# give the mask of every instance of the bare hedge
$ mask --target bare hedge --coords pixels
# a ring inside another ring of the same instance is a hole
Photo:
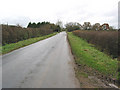
[[[40,28],[24,28],[16,26],[14,26],[2,25],[2,45],[9,44],[9,43],[13,43],[24,40],[31,38],[37,37],[50,34],[53,33],[53,30],[50,25],[45,25]]]
[[[110,55],[114,58],[118,58],[118,31],[88,31],[84,30],[86,31],[80,30],[76,30],[78,31],[73,31],[73,35],[74,34],[86,40],[87,42],[92,44],[96,46],[94,47],[96,47],[103,52],[104,52]],[[120,43],[119,44],[120,46]]]

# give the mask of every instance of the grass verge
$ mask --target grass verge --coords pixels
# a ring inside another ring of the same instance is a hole
[[[3,46],[0,46],[0,54],[5,54],[12,51],[17,49],[31,44],[39,41],[50,37],[55,35],[58,33],[54,33],[52,34],[51,34],[39,37],[27,39],[27,40],[20,41],[16,43],[7,44]]]
[[[102,52],[101,52],[94,47],[92,47],[92,45],[87,43],[86,41],[76,36],[71,33],[68,33],[68,38],[70,45],[72,49],[72,51],[75,57],[76,63],[83,65],[85,65],[98,71],[103,74],[107,76],[112,76],[112,78],[117,78],[117,75],[118,63],[117,59],[113,59],[107,55]]]

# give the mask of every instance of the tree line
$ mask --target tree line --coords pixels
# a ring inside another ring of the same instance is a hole
[[[97,23],[93,25],[90,24],[90,22],[86,22],[82,25],[78,23],[74,22],[72,22],[65,24],[65,28],[64,29],[61,21],[58,21],[56,24],[48,22],[43,21],[45,22],[37,22],[39,23],[32,22],[34,23],[29,22],[27,26],[27,28],[24,28],[18,25],[18,26],[2,25],[2,34],[3,32],[2,37],[3,37],[2,40],[3,38],[2,43],[4,45],[10,43],[14,43],[19,41],[27,39],[41,36],[49,34],[55,32],[60,32],[62,30],[73,31],[78,30],[101,30],[99,29],[105,30],[109,29],[110,30],[115,30],[110,26],[108,25],[110,24],[105,24],[101,25],[98,23]],[[61,28],[62,26],[62,29]]]
[[[15,43],[19,41],[25,40],[31,38],[37,37],[50,34],[55,32],[59,32],[61,29],[59,25],[52,24],[48,22],[41,22],[40,24],[40,22],[36,24],[37,23],[32,23],[30,22],[27,27],[28,28],[24,28],[19,26],[3,25],[2,26],[2,45],[13,43]]]
[[[42,22],[38,22],[38,23],[33,22],[32,24],[30,21],[27,27],[28,28],[41,28],[49,25],[52,30],[53,28],[53,32],[60,32],[61,29],[59,25],[56,25],[49,22],[44,22],[46,21]]]
[[[79,23],[75,22],[70,22],[66,24],[65,25],[65,26],[67,30],[67,31],[72,32],[70,31],[81,30],[115,30],[114,27],[111,26],[107,23],[103,23],[105,24],[100,25],[100,23],[96,23],[92,25],[91,24],[90,22],[84,22],[84,24],[83,25]]]

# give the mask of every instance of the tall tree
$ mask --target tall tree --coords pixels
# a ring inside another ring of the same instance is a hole
[[[29,27],[27,28],[32,27],[30,26],[32,25],[30,21],[27,27]]]

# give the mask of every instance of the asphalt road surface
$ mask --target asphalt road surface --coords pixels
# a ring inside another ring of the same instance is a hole
[[[66,32],[62,32],[50,38],[38,42],[22,48],[18,49],[7,54],[2,56],[2,87],[5,88],[79,88],[79,83],[75,76],[74,65],[73,59],[71,55],[68,43],[66,37]]]

